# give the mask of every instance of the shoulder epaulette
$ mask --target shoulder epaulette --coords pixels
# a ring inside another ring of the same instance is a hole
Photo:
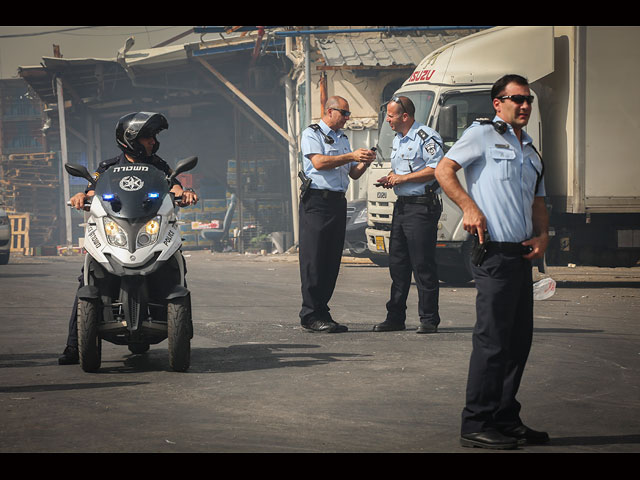
[[[502,121],[497,121],[495,122],[488,118],[477,118],[476,117],[475,122],[477,122],[481,125],[492,125],[496,131],[500,134],[504,134],[507,130],[508,127],[506,123]]]
[[[439,146],[444,152],[444,147],[435,137],[431,136],[426,132],[420,128],[417,130],[417,134],[419,135],[423,142],[424,142],[429,138],[431,138],[433,142]],[[435,148],[432,148],[428,150],[428,152],[433,155],[435,152]],[[427,145],[425,145],[426,149]]]
[[[317,124],[312,124],[307,128],[310,128],[316,132],[318,132],[323,136],[325,143],[329,144],[333,144],[334,143],[334,139],[330,137],[322,131],[321,127]]]
[[[100,162],[99,167],[106,168],[115,164],[118,162],[119,157],[116,157]]]

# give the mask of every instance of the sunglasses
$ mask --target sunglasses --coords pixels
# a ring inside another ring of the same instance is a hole
[[[530,105],[533,104],[534,99],[534,95],[509,95],[507,96],[503,96],[497,97],[499,100],[510,99],[515,103],[519,105],[524,103],[526,100]]]
[[[407,111],[402,101],[399,96],[395,96],[390,100],[400,105],[405,113],[407,112]]]
[[[349,117],[351,114],[351,112],[347,110],[340,109],[334,108],[331,109],[334,110],[335,110],[340,112],[342,116]]]

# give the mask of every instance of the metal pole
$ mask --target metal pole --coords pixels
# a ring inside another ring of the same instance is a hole
[[[289,158],[290,186],[291,204],[293,227],[294,245],[298,245],[299,238],[298,185],[298,179],[297,172],[299,167],[298,165],[297,150],[293,144],[289,143]],[[293,83],[288,74],[284,79],[286,99],[286,116],[289,136],[295,138],[296,113],[295,104],[295,98],[293,90]]]
[[[340,33],[348,34],[365,33],[385,33],[389,34],[419,31],[465,30],[482,30],[492,28],[494,26],[418,26],[416,27],[389,27],[369,28],[357,29],[359,28],[344,29],[310,30],[278,31],[273,32],[276,37],[296,37],[312,35],[337,34]]]
[[[64,166],[68,161],[67,148],[66,127],[64,107],[64,100],[62,83],[62,79],[57,76],[56,81],[57,97],[59,121],[61,156],[64,198],[65,200],[64,205],[66,233],[66,242],[68,247],[72,246],[73,240],[72,236],[71,215],[70,209],[66,207],[66,200],[70,198],[69,177],[64,168]]]
[[[311,80],[310,57],[310,40],[308,36],[304,40],[305,66],[305,126],[310,125],[312,120],[311,109]]]
[[[572,205],[573,213],[585,213],[585,129],[586,121],[585,114],[586,46],[586,26],[576,26],[575,28],[574,91],[574,165],[573,192],[573,198]]]

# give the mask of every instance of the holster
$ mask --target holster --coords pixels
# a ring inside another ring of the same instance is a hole
[[[300,193],[300,200],[303,201],[308,197],[309,191],[311,186],[312,180],[303,173],[305,172],[299,171],[298,175],[301,180]]]
[[[487,252],[487,248],[489,241],[489,236],[488,232],[485,232],[484,237],[484,243],[480,244],[478,235],[476,233],[473,240],[471,252],[471,260],[472,264],[476,266],[480,266],[483,262],[485,258]]]

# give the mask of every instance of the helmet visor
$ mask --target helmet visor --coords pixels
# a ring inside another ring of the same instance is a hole
[[[168,123],[165,117],[161,114],[148,112],[138,112],[134,117],[130,119],[124,133],[125,140],[130,144],[136,139],[142,137],[153,137],[160,131],[168,128]]]

